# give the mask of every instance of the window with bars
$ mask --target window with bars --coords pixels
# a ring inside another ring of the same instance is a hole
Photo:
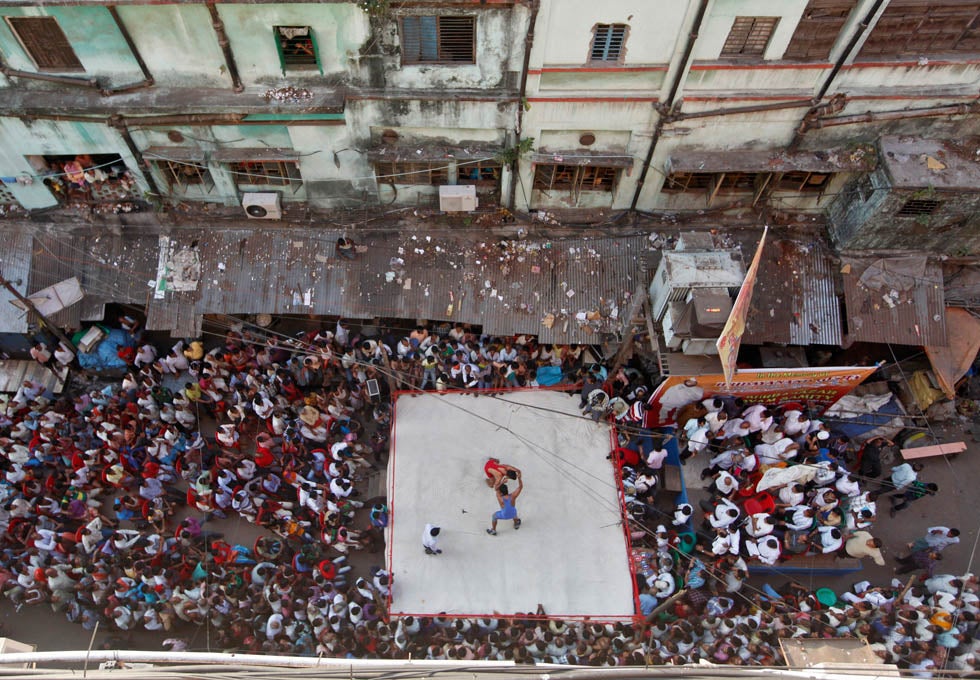
[[[556,164],[536,164],[535,169],[533,188],[541,190],[570,191],[577,193],[581,191],[591,191],[614,192],[621,168],[597,166],[583,166]]]
[[[820,193],[827,187],[834,175],[830,173],[799,171],[781,173],[749,172],[706,173],[702,172],[677,172],[669,174],[661,190],[665,193],[706,192],[723,193],[756,192],[771,184],[773,189],[783,191],[792,191],[800,193]]]
[[[403,64],[442,63],[472,64],[476,62],[475,16],[403,16],[400,21],[400,33]]]
[[[913,198],[906,201],[895,215],[906,217],[926,216],[934,214],[941,206],[941,201],[932,199],[919,199]]]
[[[471,163],[459,164],[457,167],[457,182],[462,185],[495,186],[499,183],[500,178],[501,166],[499,162],[492,160]]]
[[[721,58],[742,59],[761,58],[764,54],[774,31],[779,21],[779,17],[749,17],[741,16],[735,18],[734,23],[721,51]]]
[[[913,57],[924,54],[973,53],[980,51],[980,2],[967,2],[951,0],[893,0],[887,7],[861,49],[860,58],[864,59],[880,57]]]
[[[227,168],[233,174],[236,185],[290,187],[294,192],[303,184],[297,161],[276,161],[251,160],[228,163]]]
[[[320,65],[317,45],[314,34],[311,28],[307,26],[275,26],[274,31],[277,42],[277,47],[283,71],[287,69],[319,69]]]
[[[63,31],[54,17],[7,17],[6,21],[20,44],[36,66],[39,71],[85,71]]]
[[[628,29],[627,24],[597,24],[594,30],[594,34],[590,52],[590,61],[597,62],[620,62],[625,54],[625,45]]]
[[[803,193],[820,193],[824,191],[833,177],[833,173],[817,172],[795,171],[778,174],[776,178],[775,188],[779,190]]]
[[[825,61],[830,57],[830,53],[851,12],[857,4],[858,0],[810,0],[800,20],[784,55],[784,59],[803,61]]]
[[[661,191],[668,193],[699,192],[707,190],[729,192],[754,191],[759,173],[743,172],[708,173],[695,173],[679,172],[669,174]]]
[[[199,186],[204,193],[209,193],[215,185],[208,169],[195,163],[185,161],[167,160],[153,161],[166,180],[169,188],[184,191],[193,186]]]
[[[393,162],[387,161],[375,163],[375,174],[379,181],[386,184],[442,185],[449,183],[449,169],[446,161],[416,162]]]

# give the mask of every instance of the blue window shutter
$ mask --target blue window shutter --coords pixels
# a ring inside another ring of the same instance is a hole
[[[439,42],[438,37],[437,16],[420,16],[421,50],[421,61],[439,61],[439,54],[438,48]]]
[[[402,18],[401,44],[403,61],[410,63],[414,63],[420,61],[421,51],[421,35],[419,17],[413,16],[407,16]]]

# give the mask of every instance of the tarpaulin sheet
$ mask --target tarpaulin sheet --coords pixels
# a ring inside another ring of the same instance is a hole
[[[955,397],[955,384],[968,371],[980,350],[980,321],[964,308],[946,307],[948,347],[925,346],[925,350],[941,388],[948,398]]]
[[[124,369],[127,365],[118,355],[118,350],[122,347],[134,346],[133,338],[126,332],[120,329],[110,329],[107,336],[97,346],[94,351],[89,353],[79,352],[77,356],[80,366],[87,370],[101,370]],[[76,334],[76,342],[79,337]]]

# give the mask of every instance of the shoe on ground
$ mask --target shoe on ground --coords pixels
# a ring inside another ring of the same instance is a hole
[[[521,526],[522,522],[523,521],[519,519],[515,519],[514,522],[514,526],[515,530],[518,530]]]
[[[496,536],[497,534],[496,530],[492,529],[493,528],[488,528],[486,531],[489,535]]]

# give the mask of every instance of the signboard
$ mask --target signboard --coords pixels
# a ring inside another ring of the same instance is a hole
[[[871,375],[877,367],[802,368],[794,369],[742,369],[734,376],[729,387],[723,374],[692,376],[670,376],[660,384],[648,401],[647,427],[655,427],[675,424],[673,420],[677,409],[691,402],[715,396],[733,396],[742,398],[747,404],[758,403],[774,406],[790,403],[797,403],[809,408],[812,414],[819,415]]]
[[[722,365],[726,384],[730,386],[735,373],[741,338],[744,332],[762,252],[768,230],[767,224],[760,240],[746,276],[737,296],[728,319],[720,336],[715,343]]]

